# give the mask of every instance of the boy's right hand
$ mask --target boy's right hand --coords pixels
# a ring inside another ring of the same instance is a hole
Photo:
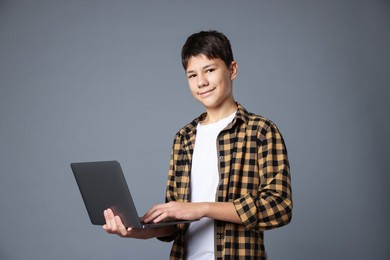
[[[159,229],[142,229],[130,228],[126,228],[122,222],[122,221],[119,216],[115,216],[112,210],[108,209],[104,211],[104,216],[106,223],[103,227],[103,228],[107,233],[111,234],[115,234],[121,237],[133,238],[142,239],[147,239],[151,238],[156,237],[156,233]]]
[[[121,237],[135,238],[140,239],[147,239],[155,237],[166,236],[173,232],[174,228],[170,227],[153,228],[147,229],[131,228],[126,228],[123,224],[121,219],[119,216],[115,216],[113,211],[110,209],[106,209],[104,212],[104,217],[106,221],[106,225],[103,225],[103,229],[108,233],[117,235]]]

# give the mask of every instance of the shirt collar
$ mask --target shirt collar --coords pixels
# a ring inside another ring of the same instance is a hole
[[[187,135],[192,133],[196,131],[196,127],[198,123],[204,120],[207,114],[208,113],[204,112],[200,116],[196,118],[190,123],[183,128],[178,132],[182,135]],[[237,112],[231,124],[228,125],[232,126],[240,122],[241,121],[245,123],[248,121],[249,113],[241,104],[237,103]]]

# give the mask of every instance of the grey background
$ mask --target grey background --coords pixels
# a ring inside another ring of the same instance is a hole
[[[387,197],[389,129],[389,88],[390,1],[164,1],[58,1],[1,1],[0,6],[0,254],[1,259],[167,259],[171,245],[154,240],[141,241],[121,238],[105,234],[100,227],[91,225],[69,166],[69,162],[78,161],[115,159],[121,162],[140,213],[144,212],[153,204],[163,201],[172,138],[178,129],[202,112],[202,107],[190,95],[180,61],[180,48],[189,34],[204,29],[218,29],[230,38],[240,72],[234,83],[234,95],[248,110],[268,117],[278,125],[285,137],[291,162],[295,206],[292,221],[287,227],[265,232],[267,251],[270,259],[390,259],[389,201]]]

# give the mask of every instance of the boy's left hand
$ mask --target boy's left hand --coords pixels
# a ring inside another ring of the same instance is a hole
[[[203,208],[202,203],[191,203],[171,201],[171,202],[156,205],[149,209],[147,213],[143,216],[143,220],[145,223],[152,222],[157,223],[166,219],[190,220],[196,220],[204,217],[204,212]]]

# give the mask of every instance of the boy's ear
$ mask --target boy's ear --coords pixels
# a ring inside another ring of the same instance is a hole
[[[238,65],[236,61],[232,61],[231,66],[230,64],[230,68],[231,80],[234,80],[236,78],[238,70]]]

